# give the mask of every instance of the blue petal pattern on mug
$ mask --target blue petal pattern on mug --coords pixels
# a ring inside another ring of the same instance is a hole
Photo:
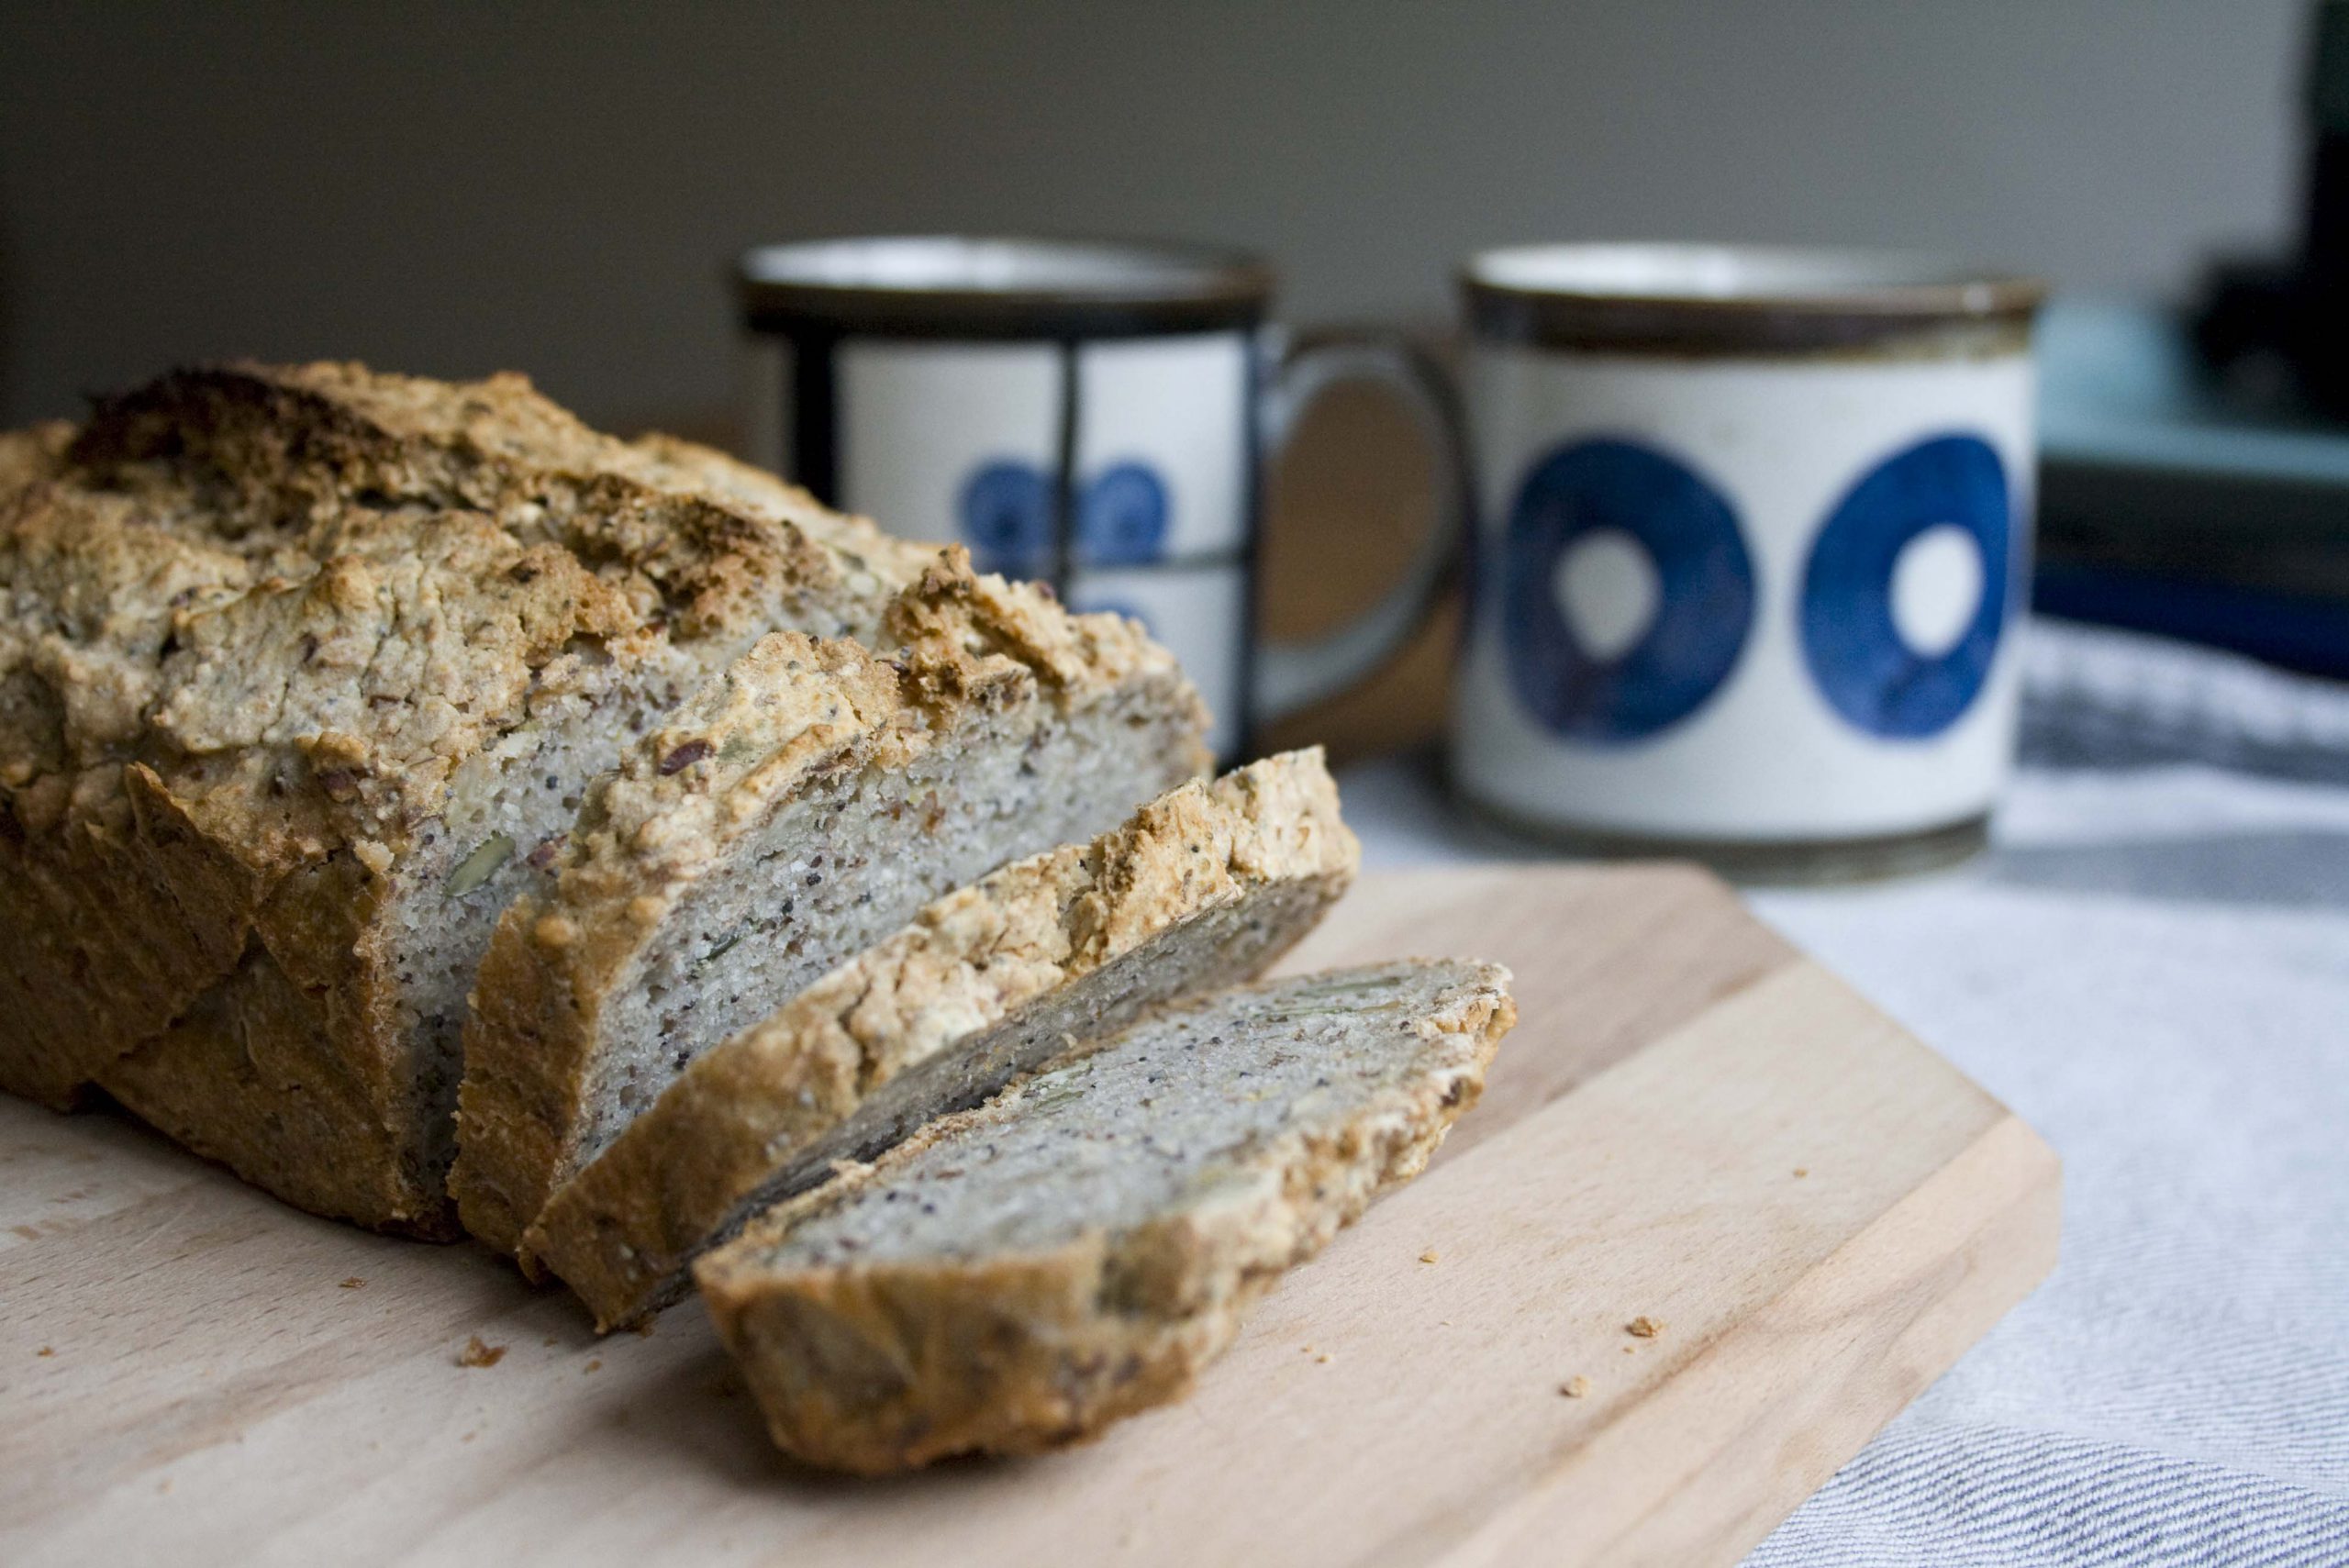
[[[1017,460],[1002,459],[982,465],[965,480],[957,503],[962,533],[977,570],[1022,577],[1048,575],[1053,564],[1052,481],[1036,466]]]
[[[2003,464],[1986,441],[1968,434],[1928,439],[1884,461],[1861,478],[1832,511],[1810,550],[1798,614],[1805,662],[1824,697],[1848,722],[1868,734],[1895,739],[1927,739],[1950,727],[1971,705],[1986,684],[2007,615],[2012,507]],[[1922,656],[1903,638],[1892,606],[1895,568],[1905,547],[1928,529],[1954,525],[1970,536],[1980,552],[1981,600],[1955,644],[1939,656]]]
[[[1528,471],[1512,510],[1492,586],[1500,602],[1503,656],[1511,687],[1525,711],[1562,740],[1622,745],[1647,739],[1688,717],[1723,684],[1739,658],[1752,626],[1756,592],[1753,570],[1732,507],[1717,489],[1673,456],[1634,441],[1601,438],[1571,442],[1548,453]],[[1658,604],[1642,636],[1615,658],[1598,658],[1579,641],[1557,603],[1557,569],[1575,542],[1600,530],[1620,530],[1645,550],[1657,574]]]
[[[1108,468],[1085,486],[1078,505],[1077,558],[1089,565],[1141,565],[1159,561],[1164,553],[1171,510],[1166,484],[1150,465],[1130,460]]]

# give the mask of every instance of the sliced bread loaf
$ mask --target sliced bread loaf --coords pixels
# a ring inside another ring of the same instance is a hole
[[[60,1106],[94,1083],[176,1137],[303,1207],[385,1229],[445,1237],[464,1000],[497,913],[519,889],[544,882],[592,780],[769,631],[851,635],[888,654],[907,712],[944,714],[968,670],[1002,711],[1112,759],[1092,787],[1090,832],[1202,765],[1197,703],[1167,658],[1121,622],[1084,617],[819,506],[776,481],[683,443],[599,437],[509,376],[462,387],[330,365],[181,373],[105,406],[79,433],[52,426],[0,440],[0,928],[14,948],[0,1018],[0,1084]]]
[[[573,1286],[607,1329],[668,1304],[688,1288],[687,1265],[755,1211],[824,1177],[833,1161],[869,1159],[930,1118],[974,1105],[1076,1040],[1098,1038],[1174,997],[1251,979],[1311,929],[1353,878],[1360,850],[1339,816],[1337,794],[1318,750],[1269,759],[1159,797],[1110,834],[1012,863],[927,906],[907,927],[839,967],[768,1017],[700,1056],[603,1152],[558,1190],[525,1236],[525,1250]]]
[[[876,1161],[784,1204],[696,1266],[700,1289],[785,1451],[813,1464],[866,1473],[894,1472],[964,1451],[1032,1452],[1087,1439],[1114,1419],[1177,1397],[1235,1335],[1243,1312],[1283,1271],[1314,1253],[1383,1186],[1418,1173],[1454,1118],[1480,1094],[1484,1069],[1515,1017],[1503,969],[1446,960],[1402,962],[1261,984],[1192,1002],[1071,1054],[977,1108],[939,1120]]]

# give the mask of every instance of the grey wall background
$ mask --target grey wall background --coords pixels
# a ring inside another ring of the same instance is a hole
[[[952,228],[1182,234],[1258,246],[1280,259],[1294,316],[1438,315],[1453,258],[1476,244],[1538,237],[1691,237],[1900,244],[1958,250],[2043,270],[2070,287],[2179,293],[2212,245],[2288,239],[2301,156],[2293,99],[2305,17],[2295,0],[1710,0],[1556,4],[1136,4],[1062,0],[955,6],[905,0],[749,6],[395,5],[50,6],[14,0],[0,8],[0,405],[8,423],[74,410],[80,395],[191,358],[343,356],[447,375],[521,367],[592,418],[618,425],[722,419],[733,375],[724,260],[754,239],[826,232]]]

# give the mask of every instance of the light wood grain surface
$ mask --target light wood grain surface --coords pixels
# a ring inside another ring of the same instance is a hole
[[[1634,867],[1479,870],[1367,878],[1292,966],[1436,951],[1492,956],[1514,966],[1523,1022],[1504,1047],[1488,1092],[1429,1170],[1280,1286],[1189,1402],[1127,1422],[1092,1448],[1024,1463],[962,1463],[881,1485],[796,1472],[774,1454],[697,1307],[670,1311],[651,1336],[595,1340],[578,1307],[475,1249],[389,1241],[294,1213],[119,1120],[0,1106],[0,1562],[342,1563],[1731,1563],[2043,1276],[2056,1249],[2058,1167],[2030,1129],[1691,871]],[[471,1337],[503,1351],[493,1366],[461,1365]]]

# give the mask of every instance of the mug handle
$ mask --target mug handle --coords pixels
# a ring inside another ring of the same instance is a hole
[[[1403,579],[1369,609],[1341,628],[1308,643],[1263,643],[1258,650],[1252,698],[1257,721],[1280,717],[1345,691],[1374,673],[1425,624],[1441,594],[1456,575],[1471,509],[1460,417],[1450,381],[1432,359],[1397,333],[1346,329],[1306,335],[1283,350],[1260,402],[1259,444],[1268,473],[1295,433],[1303,414],[1324,391],[1345,383],[1374,383],[1389,388],[1414,417],[1433,458],[1435,514]]]

